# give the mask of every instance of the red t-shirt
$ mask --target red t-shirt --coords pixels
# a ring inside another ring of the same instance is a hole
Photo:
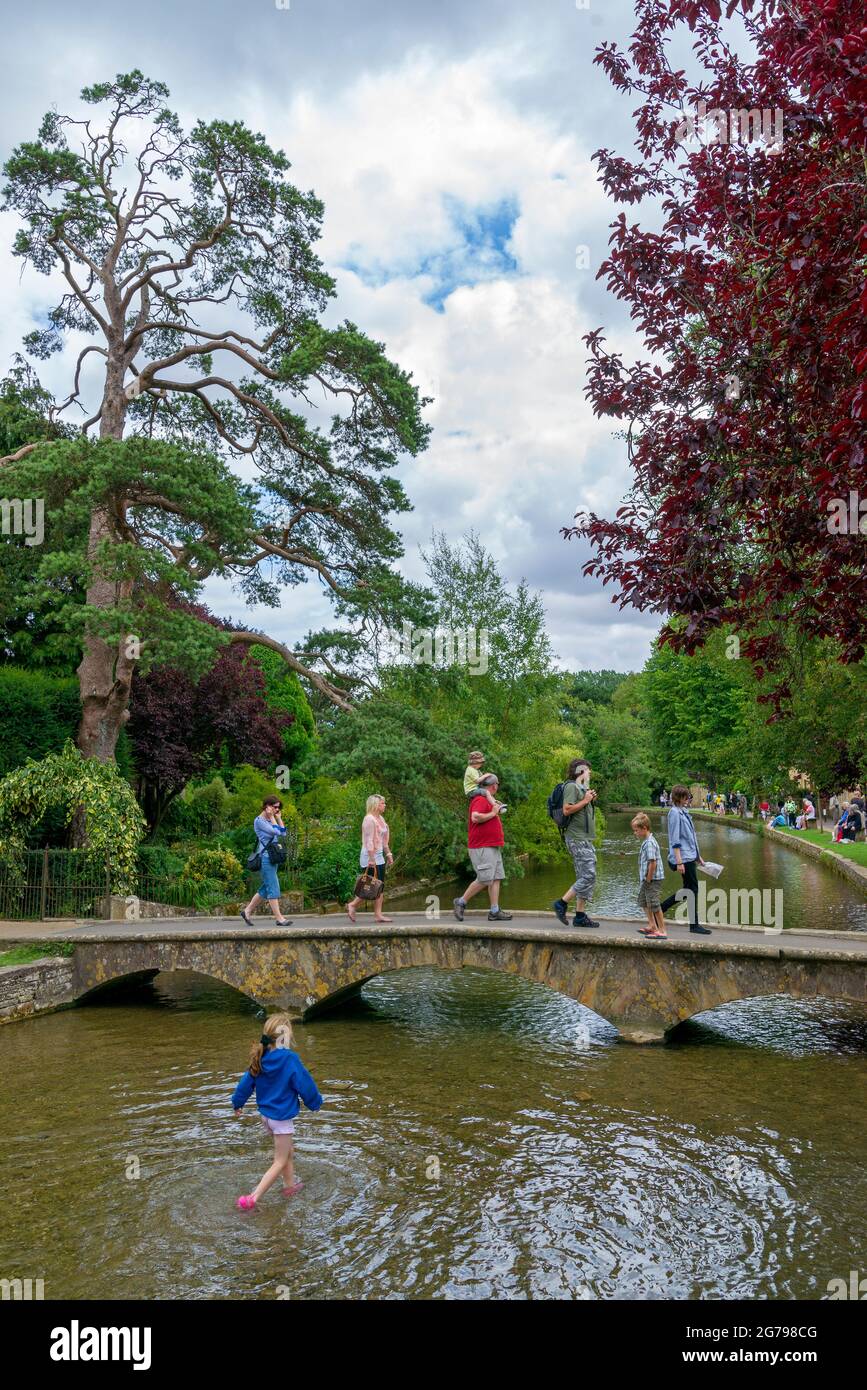
[[[472,812],[486,813],[491,809],[488,799],[483,794],[473,798],[468,809],[468,848],[499,847],[504,845],[504,833],[501,817],[497,815],[482,823],[473,823],[472,818]]]

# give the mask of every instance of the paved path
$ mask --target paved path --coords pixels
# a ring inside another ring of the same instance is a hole
[[[130,922],[91,921],[87,922],[0,922],[0,940],[21,941],[95,939],[162,938],[184,936],[270,937],[283,938],[319,930],[328,935],[382,934],[383,928],[376,928],[372,913],[358,912],[358,925],[354,930],[344,913],[295,915],[288,930],[271,925],[266,917],[258,916],[251,932],[238,917],[226,918],[194,917],[165,918]],[[686,925],[668,921],[669,941],[706,946],[761,946],[823,952],[847,953],[856,957],[867,956],[867,932],[808,931],[736,927],[714,927],[711,936],[691,934]],[[637,930],[642,919],[602,918],[600,928],[583,933],[569,928],[568,933],[591,941],[628,937],[640,944],[642,939]],[[512,925],[515,934],[564,934],[564,929],[552,913],[514,911]],[[390,912],[392,931],[437,926],[422,912]],[[479,934],[489,927],[500,933],[507,926],[488,923],[486,910],[467,910],[464,925]],[[458,926],[450,912],[443,912],[438,926]],[[646,942],[647,950],[665,949],[664,943]]]

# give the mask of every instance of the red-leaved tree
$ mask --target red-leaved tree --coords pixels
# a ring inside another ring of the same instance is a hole
[[[761,668],[775,669],[785,636],[832,639],[846,663],[864,657],[867,506],[864,453],[867,410],[867,20],[862,0],[734,0],[724,8],[714,0],[636,0],[637,26],[627,55],[607,43],[595,55],[615,86],[639,99],[635,163],[601,149],[595,156],[606,191],[620,204],[654,201],[658,230],[645,230],[618,216],[600,275],[628,308],[650,356],[632,365],[606,347],[600,330],[586,336],[591,355],[588,392],[596,414],[621,420],[634,478],[632,490],[612,521],[581,511],[564,535],[587,537],[593,552],[583,572],[616,585],[615,602],[668,615],[662,639],[691,652],[721,623],[743,634],[742,652]],[[689,72],[676,68],[672,49],[690,30],[693,61]]]
[[[219,767],[225,754],[234,763],[248,763],[263,770],[273,771],[283,755],[285,730],[295,717],[289,713],[268,711],[263,670],[245,649],[237,646],[223,647],[210,671],[196,682],[184,671],[164,665],[134,679],[127,732],[131,743],[136,770],[137,792],[151,832],[158,827],[171,803],[192,778]],[[197,614],[211,620],[204,609],[196,608]]]

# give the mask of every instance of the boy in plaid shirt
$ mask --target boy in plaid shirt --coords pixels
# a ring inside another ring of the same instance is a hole
[[[649,818],[645,813],[638,813],[631,822],[633,832],[640,842],[639,859],[639,887],[638,903],[644,908],[647,918],[647,926],[639,929],[648,939],[667,939],[664,918],[661,909],[660,883],[664,876],[661,853],[658,843],[652,833]]]

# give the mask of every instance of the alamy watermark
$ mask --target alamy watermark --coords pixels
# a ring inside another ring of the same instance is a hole
[[[766,933],[777,934],[783,931],[783,889],[724,889],[716,887],[709,889],[705,881],[699,881],[697,896],[689,888],[681,888],[676,893],[675,921],[684,922],[692,919],[695,896],[698,920],[712,926],[723,927],[727,925],[762,927]]]
[[[704,145],[746,145],[762,141],[770,154],[782,149],[784,113],[782,108],[742,108],[727,110],[720,108],[708,108],[705,100],[699,100],[695,115],[685,113],[675,129],[675,137],[679,144],[694,138]]]
[[[395,629],[386,629],[382,649],[382,659],[385,664],[403,664],[428,665],[440,667],[465,666],[471,675],[485,675],[488,669],[489,647],[489,630],[472,627],[456,628],[441,625],[434,628],[416,628],[408,621],[404,621],[400,633]]]
[[[34,546],[43,544],[45,531],[44,522],[44,498],[2,498],[0,502],[0,527],[4,536],[9,535],[24,536],[24,545]]]
[[[150,1327],[84,1326],[74,1318],[68,1327],[58,1326],[51,1330],[50,1360],[57,1362],[83,1361],[104,1362],[131,1362],[134,1371],[150,1369],[151,1363],[151,1347],[152,1333]]]
[[[855,489],[849,491],[848,499],[834,498],[827,503],[827,529],[830,534],[858,534],[867,535],[867,495],[861,498]]]
[[[45,1282],[43,1278],[16,1278],[0,1278],[0,1300],[25,1301],[44,1300],[44,1292]]]
[[[850,1270],[848,1284],[844,1278],[840,1277],[829,1280],[827,1284],[828,1301],[841,1300],[852,1300],[863,1301],[867,1300],[867,1277],[862,1278],[858,1270]]]

